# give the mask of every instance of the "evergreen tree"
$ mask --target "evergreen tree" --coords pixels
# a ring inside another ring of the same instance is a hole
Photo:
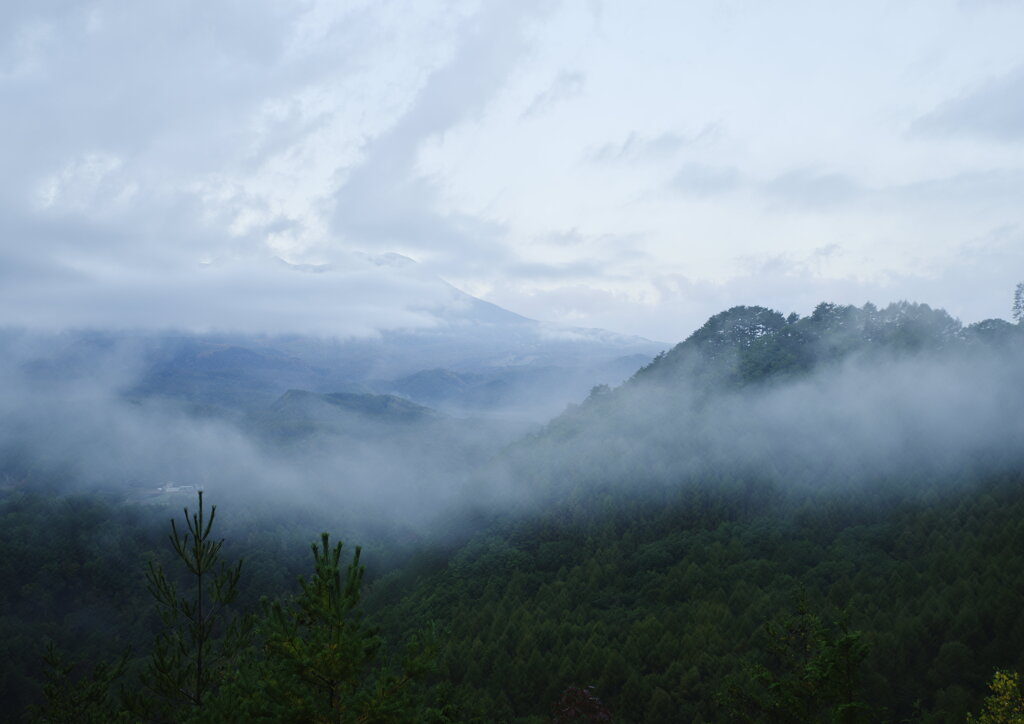
[[[1024,282],[1020,282],[1016,287],[1014,295],[1014,300],[1012,310],[1012,319],[1020,325],[1024,320]]]
[[[869,707],[861,700],[859,670],[867,654],[867,648],[858,633],[840,629],[838,636],[830,634],[819,618],[810,612],[805,601],[800,600],[794,613],[765,626],[772,666],[755,665],[751,668],[749,685],[746,690],[735,688],[727,690],[724,698],[734,720],[746,722],[767,721],[800,724],[808,722],[830,722],[853,724],[869,719]]]
[[[613,718],[611,713],[607,707],[596,694],[593,686],[570,686],[564,691],[559,699],[553,706],[551,720],[552,724],[611,724]]]
[[[198,491],[198,511],[190,514],[188,508],[184,509],[186,532],[181,533],[172,518],[170,539],[175,555],[187,571],[189,584],[184,592],[167,576],[160,565],[150,562],[146,574],[148,589],[159,605],[162,620],[166,628],[157,639],[148,665],[141,678],[153,696],[135,702],[138,708],[159,719],[167,718],[172,711],[175,720],[201,714],[204,706],[223,679],[225,666],[245,642],[250,628],[248,618],[231,616],[227,607],[236,599],[242,564],[241,560],[229,568],[220,560],[220,551],[224,541],[211,538],[217,506],[211,506],[208,517],[204,508],[203,491]]]
[[[76,722],[80,724],[115,724],[119,722],[129,723],[131,719],[112,692],[115,683],[125,672],[128,657],[127,653],[112,663],[98,662],[89,674],[73,681],[72,673],[76,666],[65,659],[51,642],[46,649],[45,660],[47,667],[44,691],[47,703],[33,712],[32,721],[36,724],[62,724],[66,722]]]
[[[257,629],[263,642],[262,656],[253,654],[239,669],[218,706],[233,716],[253,720],[308,722],[399,722],[431,719],[424,711],[418,719],[410,713],[415,709],[410,684],[430,668],[433,649],[416,637],[411,638],[400,673],[377,664],[383,641],[364,621],[359,607],[364,570],[360,562],[361,549],[357,547],[343,577],[340,566],[342,543],[330,546],[328,533],[323,533],[320,546],[313,544],[314,570],[311,579],[300,579],[301,593],[289,602],[264,603],[264,616]],[[434,711],[434,720],[444,720]]]

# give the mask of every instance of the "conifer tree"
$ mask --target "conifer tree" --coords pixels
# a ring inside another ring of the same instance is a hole
[[[171,520],[170,540],[176,557],[185,567],[189,584],[182,592],[160,565],[150,562],[146,574],[148,589],[157,602],[165,629],[157,638],[148,666],[142,675],[142,680],[153,696],[136,703],[151,715],[160,717],[159,711],[162,707],[174,712],[176,720],[189,711],[198,716],[222,680],[225,665],[243,644],[248,634],[249,627],[247,618],[231,616],[227,608],[236,600],[242,565],[241,559],[233,566],[226,566],[219,556],[224,539],[216,540],[211,536],[217,506],[211,506],[207,517],[202,491],[198,491],[198,512],[184,508],[186,532],[180,532],[175,520]]]
[[[291,601],[266,603],[259,631],[264,643],[264,656],[243,686],[242,698],[255,716],[307,722],[396,722],[412,720],[409,684],[425,672],[433,661],[433,651],[416,637],[411,640],[400,673],[377,663],[383,641],[364,623],[359,607],[364,570],[360,562],[361,549],[357,547],[343,577],[340,566],[342,543],[330,546],[328,534],[323,532],[320,545],[313,544],[314,570],[311,579],[300,579],[300,594]]]
[[[34,709],[31,713],[31,720],[36,724],[55,724],[74,721],[83,724],[106,724],[127,723],[132,721],[128,712],[121,707],[119,699],[114,692],[114,685],[125,673],[128,657],[127,652],[114,662],[97,662],[89,673],[73,681],[72,674],[77,664],[67,661],[52,642],[48,645],[44,658],[47,668],[44,692],[46,699],[45,705]]]
[[[749,670],[749,679],[747,688],[727,687],[721,698],[732,720],[746,722],[775,721],[796,724],[813,721],[832,721],[842,724],[853,724],[871,720],[870,708],[860,698],[859,670],[867,654],[867,648],[858,632],[851,632],[841,625],[835,635],[829,632],[820,619],[810,611],[802,597],[797,603],[795,612],[765,625],[773,666],[754,665]]]

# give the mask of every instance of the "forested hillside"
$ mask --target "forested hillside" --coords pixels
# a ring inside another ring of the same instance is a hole
[[[547,509],[483,533],[402,599],[382,586],[374,593],[393,602],[381,612],[394,630],[435,619],[450,622],[442,678],[454,685],[466,712],[501,711],[504,718],[541,714],[570,682],[592,684],[619,721],[960,721],[978,705],[994,669],[1023,667],[1024,483],[1019,373],[1024,338],[1019,327],[995,319],[965,327],[941,311],[903,302],[879,309],[821,305],[807,319],[744,306],[721,313],[617,389],[595,389],[588,400],[509,453],[512,467],[549,497]]]
[[[448,622],[440,679],[454,685],[462,718],[541,716],[570,683],[592,684],[619,721],[963,721],[966,711],[975,709],[994,668],[1024,668],[1020,581],[1024,571],[1024,477],[1015,475],[959,482],[957,493],[938,490],[923,480],[891,480],[920,487],[910,499],[876,490],[872,501],[833,497],[786,503],[774,488],[739,480],[721,480],[636,503],[617,495],[598,495],[520,525],[491,531],[460,551],[442,571],[420,579],[411,594],[392,591],[384,582],[373,590],[386,630],[409,631],[432,620]]]
[[[1024,385],[1020,385],[1024,340],[1021,326],[994,319],[968,326],[926,305],[899,303],[883,308],[821,305],[805,319],[754,306],[724,311],[617,388],[596,387],[586,400],[470,472],[461,504],[424,531],[376,525],[322,504],[262,505],[257,498],[221,500],[214,537],[227,539],[220,554],[227,563],[244,556],[237,598],[226,612],[254,613],[251,631],[199,694],[161,712],[116,695],[119,682],[144,695],[155,643],[168,629],[146,584],[146,560],[172,572],[180,566],[166,540],[168,519],[196,502],[185,497],[164,508],[99,496],[47,495],[12,485],[1,499],[3,702],[8,712],[33,704],[47,717],[86,689],[73,683],[89,666],[44,685],[42,658],[47,640],[77,657],[111,661],[126,644],[134,647],[95,711],[151,720],[222,720],[245,713],[246,720],[742,722],[959,722],[980,709],[996,670],[1024,671]],[[340,562],[322,542],[311,577],[308,546],[323,528],[349,543]],[[342,572],[354,543],[365,543],[366,579],[356,566]],[[330,694],[317,699],[316,666],[332,671]],[[184,657],[183,680],[199,680]],[[190,596],[186,575],[178,592]],[[261,593],[280,603],[257,603]]]
[[[1016,412],[1024,402],[1019,370],[1024,348],[1021,326],[992,319],[965,327],[940,309],[902,302],[880,310],[869,304],[861,308],[821,304],[805,319],[758,307],[737,307],[714,316],[686,340],[660,356],[618,388],[596,387],[584,402],[551,422],[544,431],[516,446],[507,456],[518,480],[540,482],[541,494],[594,483],[643,491],[661,485],[676,487],[685,479],[736,474],[776,483],[786,495],[799,489],[852,489],[884,477],[927,474],[947,476],[1020,463],[1024,421]]]

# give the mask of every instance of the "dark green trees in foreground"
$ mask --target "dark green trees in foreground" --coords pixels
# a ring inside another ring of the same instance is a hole
[[[357,547],[343,576],[341,569],[342,543],[330,546],[329,535],[323,532],[320,545],[313,544],[314,572],[310,580],[300,579],[300,595],[284,603],[263,601],[263,615],[256,627],[261,648],[251,653],[223,688],[216,714],[248,721],[257,720],[307,722],[391,722],[427,719],[429,713],[417,710],[411,695],[414,681],[428,670],[431,660],[430,648],[414,638],[398,670],[378,664],[383,641],[364,621],[359,606],[364,570],[359,562],[361,550]]]
[[[313,547],[314,570],[293,596],[245,608],[246,587],[276,595],[298,569],[287,550],[301,550],[307,532],[336,524],[302,518],[285,527],[279,511],[261,511],[242,527],[250,550],[245,569],[220,565],[221,548],[203,508],[171,533],[173,558],[150,570],[149,587],[169,618],[159,623],[144,615],[152,603],[130,575],[153,550],[151,511],[83,496],[0,495],[0,701],[12,712],[47,695],[43,721],[367,721],[565,722],[611,720],[620,724],[694,722],[962,722],[974,711],[979,722],[1024,722],[1018,671],[1024,671],[1024,452],[1024,427],[1015,427],[1022,389],[1011,382],[998,386],[1006,426],[986,428],[965,456],[898,454],[899,465],[872,467],[874,447],[843,465],[843,447],[766,447],[753,466],[701,454],[705,416],[719,394],[738,403],[823,370],[820,380],[839,382],[847,360],[871,380],[892,362],[952,363],[946,390],[969,389],[993,368],[1018,370],[1024,357],[1024,284],[1015,295],[1014,325],[994,319],[965,327],[942,311],[902,302],[880,310],[822,304],[806,319],[748,306],[726,310],[618,389],[596,388],[590,399],[508,454],[517,479],[543,503],[521,515],[509,510],[466,525],[465,540],[416,539],[360,600],[363,577],[359,551],[342,567],[342,547],[325,537]],[[77,655],[103,661],[129,642],[141,656],[101,666],[72,686],[70,666],[51,652],[49,685],[32,666],[47,637],[69,641]],[[433,679],[444,706],[431,708],[420,678],[431,658],[415,637],[434,621],[446,622]],[[388,650],[369,623],[379,625],[391,641],[414,641],[409,657],[394,668],[382,663]],[[749,446],[738,414],[727,427],[729,451]],[[139,692],[137,698],[117,696],[121,683]],[[61,530],[63,545],[52,546],[52,530]]]
[[[360,594],[365,576],[358,551],[343,561],[344,548],[324,536],[313,548],[313,568],[294,594],[237,615],[238,602],[214,610],[216,571],[238,571],[237,564],[220,566],[221,547],[205,557],[203,623],[210,631],[203,659],[205,689],[193,699],[199,667],[188,615],[132,638],[138,658],[114,659],[73,684],[72,668],[53,653],[40,722],[505,722],[589,721],[642,722],[962,722],[971,710],[984,722],[1021,722],[1022,701],[1016,675],[1024,633],[1017,586],[1024,568],[1024,478],[1016,477],[926,505],[884,503],[885,512],[834,500],[791,510],[761,500],[762,511],[737,512],[752,490],[731,502],[707,491],[649,508],[590,516],[580,506],[572,523],[558,522],[563,511],[478,539],[432,572],[422,566],[376,581],[365,601]],[[164,696],[138,684],[161,660],[152,632],[181,645],[182,691]],[[187,611],[197,610],[195,575],[173,547],[163,569]],[[434,657],[414,636],[433,620],[447,622],[434,675],[424,676]],[[181,551],[195,550],[194,529],[208,547],[216,540],[204,505],[203,516],[189,514]],[[370,624],[370,615],[392,641],[413,641],[403,662],[386,666],[387,648]],[[256,542],[240,576],[242,588],[276,547]],[[222,657],[231,623],[247,634]],[[74,651],[100,661],[110,657],[87,645]],[[100,544],[91,554],[98,564],[114,555]],[[992,695],[983,702],[985,687],[996,668],[1008,670],[991,681]],[[131,599],[136,618],[154,603]]]
[[[261,614],[233,612],[243,562],[226,565],[219,555],[224,541],[211,535],[217,506],[206,511],[201,491],[196,513],[185,509],[185,533],[171,520],[170,543],[185,575],[177,576],[150,562],[146,576],[149,592],[158,605],[163,626],[138,677],[140,689],[126,685],[128,653],[113,664],[99,663],[88,676],[72,682],[72,669],[51,646],[47,654],[48,682],[44,689],[47,702],[34,718],[38,722],[230,722],[235,721],[365,723],[430,721],[430,711],[415,708],[411,694],[415,680],[428,670],[432,659],[429,647],[413,636],[404,659],[396,669],[381,663],[382,639],[364,623],[359,606],[364,571],[357,548],[343,575],[341,568],[342,543],[331,546],[326,532],[319,545],[313,544],[314,570],[310,579],[300,579],[300,594],[281,601],[263,601]]]
[[[170,541],[176,557],[188,572],[189,582],[184,595],[159,565],[150,562],[146,576],[149,591],[158,604],[165,629],[157,637],[149,664],[140,678],[148,691],[135,708],[149,713],[159,719],[170,718],[173,711],[200,710],[216,690],[232,661],[249,637],[250,619],[230,615],[229,607],[237,597],[242,560],[229,568],[219,559],[223,540],[213,540],[211,534],[217,507],[213,505],[206,516],[202,490],[198,492],[198,512],[190,514],[185,508],[186,533],[182,534],[172,518]]]

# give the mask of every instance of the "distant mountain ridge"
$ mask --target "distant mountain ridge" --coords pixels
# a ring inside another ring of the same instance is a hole
[[[381,395],[346,393],[319,394],[301,390],[289,390],[270,407],[270,412],[275,415],[284,416],[315,406],[326,407],[333,410],[369,419],[383,419],[391,421],[414,421],[429,417],[433,417],[437,414],[428,408],[393,395]]]
[[[647,354],[633,354],[598,363],[572,368],[553,365],[497,367],[476,372],[459,372],[442,368],[420,371],[394,381],[375,383],[374,387],[383,391],[390,391],[427,405],[440,406],[450,410],[477,411],[493,408],[514,409],[526,405],[542,393],[558,400],[570,397],[581,401],[595,385],[622,382],[651,359]]]
[[[341,338],[300,334],[197,333],[166,331],[75,331],[37,336],[33,354],[22,367],[36,381],[114,376],[128,398],[162,398],[210,408],[253,410],[265,408],[293,388],[318,393],[395,394],[429,406],[450,410],[491,408],[490,412],[546,419],[571,402],[578,402],[596,384],[618,384],[666,346],[658,342],[601,330],[564,327],[527,318],[467,294],[437,279],[436,293],[423,312],[436,321],[432,326],[384,330],[372,336]],[[317,273],[325,270],[287,265],[298,273]]]
[[[316,393],[304,390],[293,389],[286,392],[266,409],[253,412],[248,419],[249,428],[259,434],[281,441],[295,441],[319,435],[338,435],[350,438],[379,438],[410,431],[440,419],[435,411],[397,396],[353,393]]]
[[[883,308],[821,304],[808,317],[785,316],[769,308],[738,306],[715,315],[685,340],[659,356],[618,387],[597,387],[580,406],[572,406],[518,446],[510,456],[518,477],[555,490],[567,481],[661,484],[708,475],[728,474],[766,480],[782,486],[855,485],[892,474],[955,477],[963,471],[1024,465],[1024,419],[1013,411],[1024,408],[1024,390],[1019,383],[1019,371],[1024,363],[1024,326],[990,319],[966,326],[942,310],[902,301]]]
[[[986,320],[965,327],[945,311],[925,304],[897,302],[880,309],[869,303],[862,307],[820,303],[808,317],[788,316],[764,307],[737,306],[713,316],[685,340],[659,356],[635,376],[636,381],[666,379],[683,374],[715,374],[722,383],[746,384],[770,378],[807,372],[821,365],[837,362],[856,354],[905,354],[1019,340],[1020,329],[1002,320]]]

